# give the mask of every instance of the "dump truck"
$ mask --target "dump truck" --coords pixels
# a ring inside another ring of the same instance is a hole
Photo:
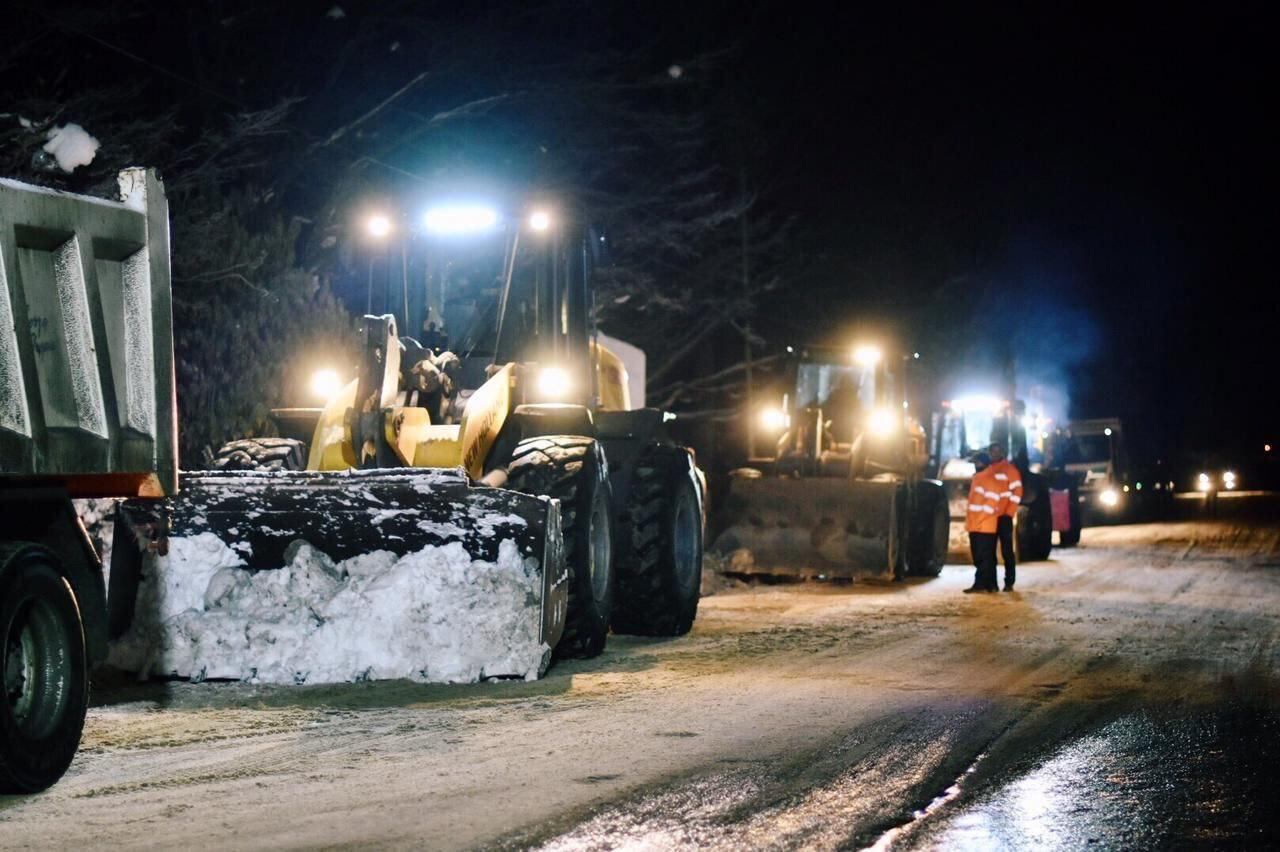
[[[733,573],[830,578],[847,578],[871,573],[892,577],[937,576],[945,562],[948,528],[947,504],[941,483],[922,476],[927,457],[923,427],[906,411],[903,375],[893,367],[903,359],[885,358],[881,349],[870,344],[847,350],[822,346],[792,347],[785,357],[781,383],[748,403],[744,418],[754,418],[757,434],[769,445],[734,472],[714,529],[713,550],[730,558]]]
[[[108,202],[0,179],[0,505],[0,792],[35,792],[59,779],[77,750],[88,701],[88,668],[107,656],[109,614],[101,561],[77,517],[73,497],[165,497],[178,487],[167,207],[163,187],[154,172],[133,168],[119,174],[120,200]]]

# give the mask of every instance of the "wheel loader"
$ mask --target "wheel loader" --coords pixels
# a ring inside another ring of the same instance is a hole
[[[541,642],[557,656],[597,656],[611,631],[668,636],[687,633],[695,617],[701,576],[704,484],[691,452],[666,437],[667,414],[632,404],[624,362],[598,340],[590,308],[599,237],[572,213],[439,204],[425,217],[429,230],[413,243],[422,277],[411,283],[407,265],[393,312],[361,319],[359,355],[346,384],[320,407],[275,411],[283,436],[234,440],[217,452],[211,470],[184,475],[181,496],[159,503],[132,501],[123,505],[113,557],[112,593],[132,600],[147,552],[162,549],[164,539],[212,534],[238,552],[249,570],[278,568],[302,540],[337,560],[385,549],[400,555],[461,542],[473,559],[494,560],[504,539],[514,539],[529,566],[528,611],[518,617],[537,621]],[[122,611],[112,625],[120,633],[133,615]],[[521,675],[487,668],[485,676]]]
[[[1071,504],[1075,497],[1075,488],[1055,488],[1049,477],[1040,471],[1042,455],[1032,462],[1032,451],[1040,452],[1037,441],[1029,442],[1027,430],[1029,418],[1023,401],[1002,399],[989,394],[965,396],[943,401],[933,414],[929,458],[929,471],[944,483],[950,508],[950,550],[956,559],[969,559],[969,546],[964,527],[969,490],[975,470],[973,456],[995,443],[1005,444],[1007,456],[1022,473],[1023,497],[1016,516],[1014,540],[1018,558],[1025,561],[1047,560],[1052,550],[1052,534],[1055,529],[1068,535],[1078,515],[1072,513]]]
[[[942,483],[922,477],[926,458],[923,429],[906,411],[903,376],[877,347],[861,346],[851,350],[812,346],[788,352],[781,385],[772,391],[773,400],[750,399],[747,413],[770,447],[749,459],[746,467],[734,471],[713,538],[713,550],[729,558],[732,573],[829,578],[874,573],[896,578],[938,575],[945,561],[948,519]]]

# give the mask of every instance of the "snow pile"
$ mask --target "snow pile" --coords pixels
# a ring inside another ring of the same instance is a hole
[[[92,162],[100,145],[99,141],[77,124],[69,124],[51,129],[48,134],[48,140],[42,149],[56,158],[58,166],[65,172],[72,172],[76,167],[88,165]]]
[[[492,676],[537,677],[550,651],[540,640],[541,581],[537,559],[522,557],[514,540],[502,540],[495,563],[473,559],[460,542],[428,547],[401,557],[384,550],[337,562],[302,541],[291,546],[282,569],[247,572],[239,555],[214,534],[202,533],[190,538],[171,538],[169,556],[148,561],[138,593],[133,626],[112,648],[110,662],[120,668],[148,675],[247,680],[258,683],[328,683],[400,678],[461,684]]]
[[[112,498],[77,499],[72,501],[79,518],[101,558],[105,581],[109,584],[109,572],[114,531],[115,512],[119,500]]]

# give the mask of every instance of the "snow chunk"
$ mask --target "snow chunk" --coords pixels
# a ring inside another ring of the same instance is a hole
[[[540,640],[542,586],[536,559],[521,557],[516,541],[503,539],[495,562],[474,559],[459,541],[399,556],[386,550],[367,553],[337,563],[304,541],[290,546],[284,567],[255,573],[244,570],[236,553],[213,534],[203,533],[191,538],[171,538],[169,556],[150,559],[139,588],[133,626],[111,649],[111,664],[140,673],[203,679],[238,679],[259,683],[326,683],[398,678],[447,683],[474,682],[490,676],[538,677],[550,650]]]
[[[99,141],[78,124],[71,123],[51,129],[48,133],[48,140],[42,149],[56,158],[59,167],[66,172],[72,172],[76,167],[88,165],[92,162],[100,145]]]

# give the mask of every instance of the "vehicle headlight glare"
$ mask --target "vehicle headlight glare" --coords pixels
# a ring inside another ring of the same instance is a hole
[[[321,369],[314,372],[311,378],[310,387],[313,395],[326,402],[334,396],[342,387],[342,382],[336,371],[329,369]]]
[[[868,428],[871,433],[878,436],[884,436],[890,434],[894,429],[896,425],[896,420],[891,412],[885,409],[878,409],[873,411],[868,420]]]
[[[761,412],[760,419],[761,424],[766,430],[777,432],[785,429],[788,425],[788,418],[786,412],[778,408],[766,408]]]
[[[1103,505],[1109,507],[1114,507],[1118,505],[1119,501],[1119,494],[1113,489],[1107,489],[1100,493],[1100,500]]]
[[[562,368],[553,366],[542,368],[537,377],[537,386],[539,393],[543,398],[555,400],[562,399],[568,396],[571,388],[571,382],[568,372]]]

